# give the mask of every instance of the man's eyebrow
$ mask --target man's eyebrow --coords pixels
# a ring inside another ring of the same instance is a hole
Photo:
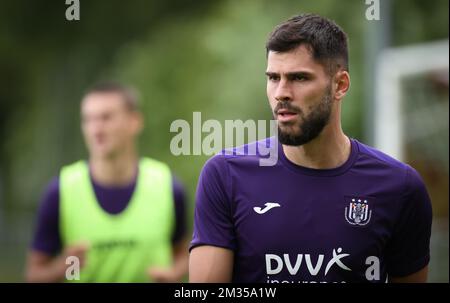
[[[291,72],[285,73],[286,76],[290,78],[294,76],[311,76],[314,74],[308,71],[293,71]],[[278,76],[281,74],[274,72],[267,71],[264,73],[268,76]]]
[[[265,74],[267,76],[275,76],[280,75],[278,73],[266,71]]]
[[[313,75],[313,73],[308,71],[295,71],[291,72],[285,74],[288,76],[296,76],[300,75],[305,76],[309,76]]]

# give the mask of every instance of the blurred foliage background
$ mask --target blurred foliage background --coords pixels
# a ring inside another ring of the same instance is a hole
[[[201,111],[203,121],[210,119],[225,120],[270,119],[271,115],[265,93],[265,41],[273,27],[282,21],[301,12],[314,12],[335,20],[348,34],[350,41],[350,70],[352,85],[343,107],[343,126],[347,134],[369,144],[371,139],[366,129],[370,111],[365,110],[366,80],[368,74],[373,73],[367,60],[368,31],[380,23],[366,20],[365,13],[367,6],[364,0],[338,1],[327,0],[299,1],[240,0],[196,1],[171,0],[165,1],[135,0],[130,1],[108,0],[81,1],[81,21],[69,21],[65,19],[66,4],[63,0],[30,1],[23,0],[7,1],[0,0],[0,167],[0,281],[22,281],[25,256],[32,232],[36,211],[42,194],[51,177],[57,175],[61,166],[87,156],[80,132],[79,103],[84,90],[97,81],[113,79],[133,85],[140,91],[146,123],[140,142],[141,153],[167,162],[185,185],[189,196],[190,215],[193,208],[196,183],[201,168],[208,156],[175,157],[169,152],[170,141],[175,134],[169,132],[170,123],[177,119],[192,121],[192,112]],[[448,0],[423,1],[419,0],[381,1],[381,6],[390,3],[389,46],[399,46],[448,38]],[[447,237],[435,241],[447,241],[441,248],[431,276],[431,281],[448,282],[448,182],[435,217],[443,218]],[[447,262],[444,270],[438,271],[443,262]]]

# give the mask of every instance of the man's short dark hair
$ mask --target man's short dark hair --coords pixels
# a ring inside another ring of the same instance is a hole
[[[293,50],[301,45],[305,45],[310,51],[314,59],[324,66],[325,70],[331,75],[340,69],[348,71],[348,59],[347,36],[345,32],[336,24],[332,21],[315,14],[302,14],[293,17],[277,26],[270,35],[266,45],[266,51],[268,56],[269,51],[280,52],[287,52]]]
[[[84,96],[95,93],[115,93],[121,96],[124,102],[126,107],[131,111],[139,111],[139,103],[138,92],[134,88],[117,82],[110,81],[108,82],[101,82],[96,84],[92,86],[85,92]]]

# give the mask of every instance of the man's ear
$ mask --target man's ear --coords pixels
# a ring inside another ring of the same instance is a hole
[[[340,100],[345,96],[350,87],[350,76],[348,72],[344,70],[340,70],[335,74],[333,83],[335,88],[335,91],[334,95],[335,99],[339,101]]]

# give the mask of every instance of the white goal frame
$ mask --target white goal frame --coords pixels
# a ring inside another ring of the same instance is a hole
[[[404,110],[403,112],[401,81],[406,77],[449,68],[449,39],[435,42],[395,48],[388,48],[380,52],[376,65],[375,78],[374,131],[374,144],[376,148],[401,161],[404,161],[404,150],[405,140],[403,126]]]

